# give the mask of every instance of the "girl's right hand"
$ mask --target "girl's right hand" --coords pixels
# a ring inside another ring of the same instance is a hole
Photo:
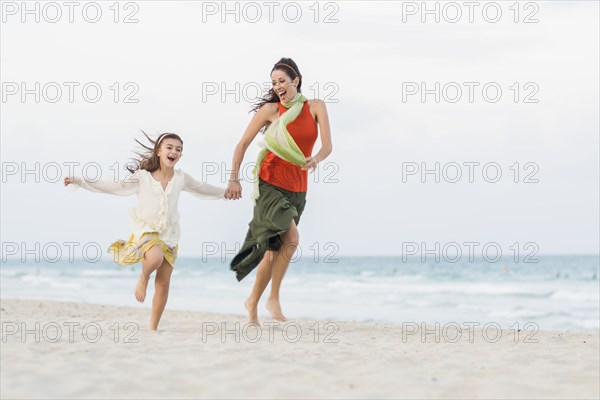
[[[228,199],[239,200],[242,196],[242,189],[241,184],[237,181],[229,181],[225,194],[225,198]]]
[[[75,182],[68,177],[65,177],[64,180],[64,186],[68,186],[70,184]]]

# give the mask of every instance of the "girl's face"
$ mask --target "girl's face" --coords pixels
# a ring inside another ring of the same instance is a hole
[[[173,168],[180,159],[182,155],[183,145],[179,140],[172,138],[167,138],[162,140],[159,148],[157,152],[160,162],[161,167],[168,167]]]
[[[297,92],[296,86],[297,86],[299,82],[299,78],[297,76],[293,81],[284,71],[276,69],[271,74],[273,89],[283,103],[292,99],[296,96]]]

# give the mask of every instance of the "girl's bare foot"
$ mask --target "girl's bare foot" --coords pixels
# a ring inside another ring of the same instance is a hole
[[[252,324],[258,324],[257,309],[257,304],[250,301],[250,299],[247,299],[244,303],[244,305],[248,312],[249,317],[248,318],[248,322]]]
[[[138,302],[143,303],[145,299],[146,295],[146,290],[148,285],[149,279],[150,278],[143,275],[145,274],[142,273],[136,285],[135,292],[135,298],[136,298]]]
[[[282,314],[281,307],[278,299],[268,299],[268,300],[266,304],[266,308],[271,314],[271,318],[281,322],[285,322],[287,321],[286,317]]]

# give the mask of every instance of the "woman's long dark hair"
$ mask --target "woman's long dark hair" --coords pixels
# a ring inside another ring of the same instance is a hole
[[[296,63],[290,58],[282,58],[272,67],[271,73],[276,70],[282,71],[288,75],[292,81],[297,77],[299,78],[299,83],[297,86],[297,91],[301,93],[302,76]],[[254,106],[251,111],[257,111],[264,105],[268,103],[276,103],[280,101],[279,97],[277,96],[272,87]]]
[[[133,159],[133,165],[129,164],[126,168],[132,173],[140,169],[145,170],[149,172],[153,172],[160,169],[160,161],[157,154],[160,144],[164,142],[164,140],[170,138],[178,140],[183,144],[183,142],[179,135],[172,133],[164,133],[158,136],[156,140],[151,139],[143,130],[142,132],[151,145],[146,145],[143,143],[136,139],[134,140],[143,148],[143,152],[135,152],[139,158]]]

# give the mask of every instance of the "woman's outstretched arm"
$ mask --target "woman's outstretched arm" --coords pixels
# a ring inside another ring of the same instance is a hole
[[[239,183],[239,172],[245,153],[247,149],[262,127],[264,127],[270,120],[271,115],[275,112],[277,106],[273,103],[267,103],[258,110],[253,116],[239,142],[236,146],[233,154],[232,167],[232,173],[226,192],[225,197],[229,199],[237,199],[241,198],[241,186]]]

